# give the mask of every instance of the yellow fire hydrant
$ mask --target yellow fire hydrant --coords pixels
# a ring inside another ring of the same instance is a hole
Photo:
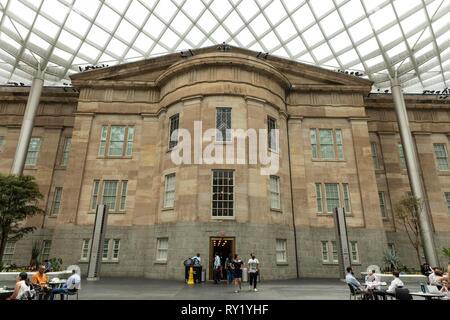
[[[192,265],[189,270],[189,275],[187,284],[190,285],[194,285],[193,269]]]

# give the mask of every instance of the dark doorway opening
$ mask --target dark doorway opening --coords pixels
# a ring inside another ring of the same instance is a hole
[[[210,237],[210,256],[209,279],[213,281],[213,270],[215,255],[217,253],[219,254],[221,261],[222,270],[221,277],[222,280],[226,280],[227,276],[225,265],[226,257],[230,256],[233,258],[235,251],[235,237]]]

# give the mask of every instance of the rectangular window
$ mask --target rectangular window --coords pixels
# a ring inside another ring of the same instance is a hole
[[[234,171],[230,170],[213,170],[212,197],[212,216],[217,217],[232,217],[234,214]]]
[[[111,129],[109,145],[109,150],[108,155],[111,156],[122,156],[123,154],[123,150],[125,141],[125,127],[121,126],[111,126]]]
[[[64,142],[63,153],[61,165],[64,166],[66,166],[68,162],[69,155],[71,144],[71,137],[67,137]]]
[[[267,118],[268,124],[268,148],[275,151],[277,150],[276,131],[276,121],[274,118],[270,117]]]
[[[321,241],[322,255],[322,259],[323,263],[328,263],[329,261],[328,246],[328,242],[326,241]]]
[[[169,122],[170,122],[169,133],[169,149],[171,149],[177,145],[178,143],[178,139],[179,119],[179,114],[177,114],[170,117]]]
[[[113,157],[117,157],[130,156],[132,155],[134,135],[134,126],[102,126],[102,128],[98,155],[104,157],[105,155]]]
[[[0,152],[3,152],[4,148],[4,137],[2,136],[0,136]]]
[[[42,246],[41,257],[41,261],[44,262],[44,261],[49,259],[51,246],[51,240],[43,240]]]
[[[126,200],[128,185],[128,181],[122,181],[121,192],[121,194],[119,208],[120,211],[124,211],[126,207]]]
[[[5,265],[10,265],[12,264],[12,260],[14,255],[15,247],[16,242],[14,241],[8,240],[5,245],[4,253],[3,254],[2,263]]]
[[[164,208],[173,208],[174,204],[175,194],[175,187],[176,177],[175,173],[173,173],[165,176],[165,181],[164,204]]]
[[[345,213],[350,213],[351,211],[351,204],[350,197],[349,186],[347,183],[343,183],[342,185],[343,187],[343,191],[344,205]]]
[[[104,241],[102,255],[102,260],[108,260],[109,252],[109,245],[110,239],[106,239],[105,237]]]
[[[320,129],[319,132],[320,154],[321,159],[326,160],[333,160],[335,157],[333,143],[333,130],[329,129]]]
[[[112,260],[118,260],[119,258],[120,243],[120,239],[113,239],[113,251]]]
[[[97,203],[98,201],[98,197],[99,187],[100,181],[98,180],[94,180],[93,189],[92,187],[91,204],[90,209],[94,211],[96,210]]]
[[[378,192],[379,199],[380,211],[382,217],[385,218],[387,217],[386,213],[385,196],[384,192]]]
[[[59,212],[61,202],[62,188],[63,187],[56,187],[54,193],[51,210],[50,213],[51,216],[57,215]]]
[[[445,197],[447,205],[448,212],[450,215],[450,192],[445,192]]]
[[[116,208],[116,198],[118,181],[110,180],[105,180],[103,186],[103,204],[107,205],[108,211],[114,211]]]
[[[133,126],[129,126],[127,129],[127,141],[126,156],[131,156],[132,154],[133,147],[134,133],[134,128]]]
[[[321,185],[320,183],[316,183],[315,185],[316,191],[316,197],[317,213],[321,213],[323,212],[322,203],[322,196]]]
[[[334,208],[338,208],[340,206],[339,195],[339,189],[338,184],[325,184],[326,201],[327,205],[327,212],[329,213],[333,213],[334,209]]]
[[[157,251],[156,260],[159,261],[167,261],[168,253],[168,238],[158,238],[157,241]]]
[[[332,246],[332,254],[333,260],[332,262],[334,263],[338,263],[338,258],[337,245],[336,241],[333,241],[331,242]]]
[[[380,169],[380,164],[378,155],[377,146],[376,142],[371,142],[371,150],[373,165],[375,169]]]
[[[287,240],[285,239],[276,239],[276,257],[277,263],[286,263],[287,261]]]
[[[279,177],[277,176],[270,176],[270,184],[271,204],[271,209],[276,209],[280,210],[281,208],[280,192],[279,187]]]
[[[25,160],[25,165],[35,166],[36,165],[40,149],[41,143],[41,139],[39,138],[31,138],[30,141],[27,153],[26,162]]]
[[[399,155],[400,161],[400,165],[401,169],[405,169],[406,168],[406,164],[405,159],[404,152],[402,144],[398,144]]]
[[[82,248],[81,256],[81,260],[88,260],[89,256],[90,244],[90,239],[83,239]]]
[[[356,241],[352,241],[351,243],[350,241],[351,247],[351,259],[353,263],[359,263],[359,255],[357,243]]]
[[[447,171],[449,170],[448,159],[447,151],[445,145],[446,144],[434,144],[434,150],[436,158],[438,169],[438,170]]]
[[[318,159],[317,144],[316,129],[310,129],[310,139],[312,154],[312,158],[314,159]]]
[[[216,141],[220,142],[225,141],[231,141],[231,108],[217,108],[216,111],[216,128],[218,131],[216,137]]]
[[[343,145],[342,133],[341,129],[336,129],[335,132],[336,146],[338,159],[340,160],[344,160]]]
[[[102,126],[100,142],[99,147],[98,155],[100,156],[104,156],[105,154],[106,148],[106,144],[108,132],[108,126]]]

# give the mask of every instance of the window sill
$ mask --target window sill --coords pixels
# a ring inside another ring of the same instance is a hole
[[[167,261],[155,261],[154,264],[157,265],[167,265]]]
[[[280,209],[272,208],[270,210],[273,212],[280,213],[284,212]]]
[[[333,214],[335,213],[316,213],[317,216],[322,217],[333,217]],[[353,214],[349,213],[345,213],[345,217],[353,217]]]
[[[56,219],[57,217],[57,215],[47,215],[47,218],[52,219]]]
[[[450,171],[438,170],[437,175],[440,176],[450,176]]]
[[[119,260],[102,260],[102,264],[118,264],[119,262]]]
[[[67,169],[67,165],[61,166],[63,165],[57,165],[56,167],[55,165],[55,170],[66,170]]]
[[[25,165],[24,168],[24,170],[37,170],[37,169],[36,165],[32,166],[31,165],[29,166]]]
[[[113,215],[117,214],[121,215],[119,214],[125,214],[128,212],[124,211],[108,211],[108,214],[113,214]],[[97,212],[95,211],[89,211],[88,214],[94,214]]]
[[[218,221],[225,220],[229,221],[231,220],[235,220],[235,217],[234,216],[230,217],[218,217],[212,216],[211,219],[214,220]]]
[[[233,143],[233,141],[215,141],[215,143],[213,144],[218,145],[232,145]]]
[[[276,265],[279,266],[287,266],[290,265],[286,262],[277,262]]]
[[[168,207],[166,208],[162,208],[162,211],[174,211],[174,207]]]
[[[325,266],[337,266],[340,264],[337,262],[323,262],[322,264]]]
[[[107,160],[108,159],[132,159],[132,156],[97,156],[97,159]]]
[[[270,153],[279,154],[280,153],[279,149],[274,149],[268,148],[268,150]]]
[[[323,159],[312,159],[312,162],[333,162],[344,163],[347,161],[344,159],[340,159],[342,160],[336,159],[325,160]]]

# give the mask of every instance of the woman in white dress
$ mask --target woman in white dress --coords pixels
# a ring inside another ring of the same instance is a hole
[[[8,299],[9,300],[20,300],[27,299],[31,296],[30,285],[27,273],[25,272],[21,272],[16,279],[16,282],[15,289],[13,293]]]

